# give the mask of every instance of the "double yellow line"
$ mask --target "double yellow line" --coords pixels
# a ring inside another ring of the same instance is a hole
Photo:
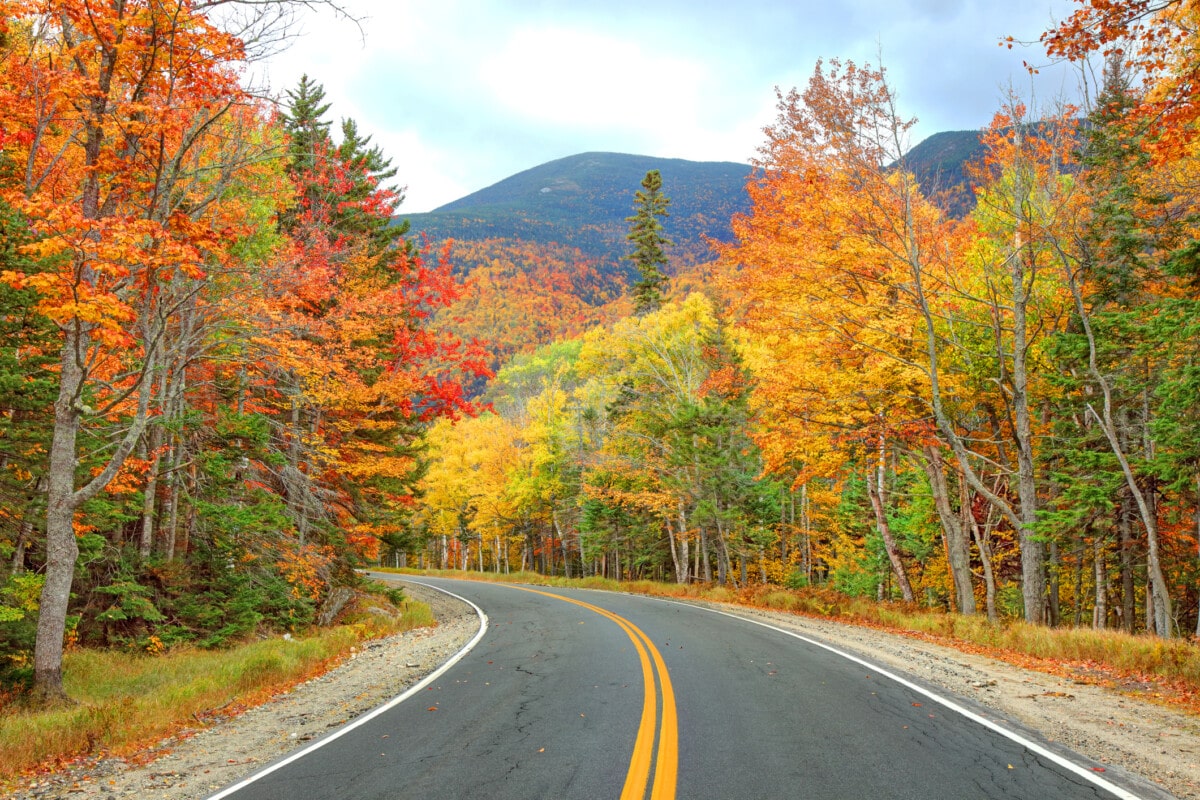
[[[676,792],[678,761],[678,730],[675,700],[669,675],[661,655],[650,639],[637,626],[620,616],[603,608],[575,599],[524,587],[512,587],[581,606],[613,621],[624,630],[634,645],[642,666],[644,689],[643,709],[626,780],[621,795],[621,800],[645,800],[652,766],[654,767],[654,779],[649,800],[673,800]],[[658,713],[658,697],[655,678],[656,672],[662,695],[661,722]],[[657,760],[653,750],[657,738]]]

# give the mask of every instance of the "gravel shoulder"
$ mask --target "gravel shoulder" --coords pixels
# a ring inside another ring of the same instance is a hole
[[[406,593],[430,605],[439,624],[370,643],[331,671],[238,716],[220,720],[161,742],[136,763],[120,758],[95,758],[62,772],[44,776],[18,790],[13,800],[52,798],[162,798],[166,800],[200,800],[302,744],[400,694],[449,659],[479,630],[474,611],[461,601],[407,582]],[[1034,671],[907,636],[841,623],[733,606],[719,608],[818,639],[931,687],[939,687],[1006,718],[1047,739],[1120,771],[1136,774],[1182,800],[1200,800],[1200,718],[1093,685]]]

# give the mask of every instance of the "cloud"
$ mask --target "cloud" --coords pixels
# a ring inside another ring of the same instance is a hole
[[[303,71],[325,86],[333,118],[351,116],[393,159],[410,191],[406,210],[425,211],[545,161],[594,149],[703,160],[749,160],[763,141],[762,128],[774,120],[774,88],[804,87],[818,57],[876,62],[880,49],[905,115],[921,117],[915,139],[943,130],[986,126],[1010,77],[1019,89],[1029,88],[1021,59],[1039,60],[1036,52],[1010,52],[995,45],[1006,34],[1031,39],[1071,9],[1071,0],[807,0],[749,0],[733,6],[725,0],[611,0],[599,5],[570,0],[342,0],[352,13],[366,18],[362,29],[324,14],[306,18],[307,35],[269,65],[274,87],[290,87]],[[1062,77],[1041,76],[1045,100],[1062,87]]]
[[[519,115],[533,124],[547,124],[566,129],[621,128],[652,136],[665,119],[696,119],[700,88],[711,80],[707,66],[696,60],[653,51],[639,42],[588,31],[557,26],[538,26],[515,30],[502,47],[479,62],[477,75],[494,100],[508,113]]]

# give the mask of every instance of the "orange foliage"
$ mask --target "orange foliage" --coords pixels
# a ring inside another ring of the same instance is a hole
[[[1200,60],[1197,56],[1199,42],[1200,4],[1193,0],[1079,0],[1082,6],[1055,28],[1043,34],[1041,38],[1051,56],[1080,61],[1094,53],[1121,60],[1131,71],[1141,75],[1147,92],[1133,116],[1137,123],[1154,131],[1157,141],[1149,147],[1158,155],[1168,159],[1176,156],[1195,138],[1195,121],[1200,120]]]

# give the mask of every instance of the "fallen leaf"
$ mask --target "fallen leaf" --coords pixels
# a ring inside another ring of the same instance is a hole
[[[427,709],[427,710],[433,712],[431,711],[435,711],[439,710],[436,708],[438,707],[432,706]]]
[[[1101,772],[1101,773],[1106,771],[1106,768],[1102,767],[1093,767],[1092,770],[1097,772]]]
[[[922,703],[917,702],[913,702],[912,705],[914,707],[921,707],[922,705]]]

